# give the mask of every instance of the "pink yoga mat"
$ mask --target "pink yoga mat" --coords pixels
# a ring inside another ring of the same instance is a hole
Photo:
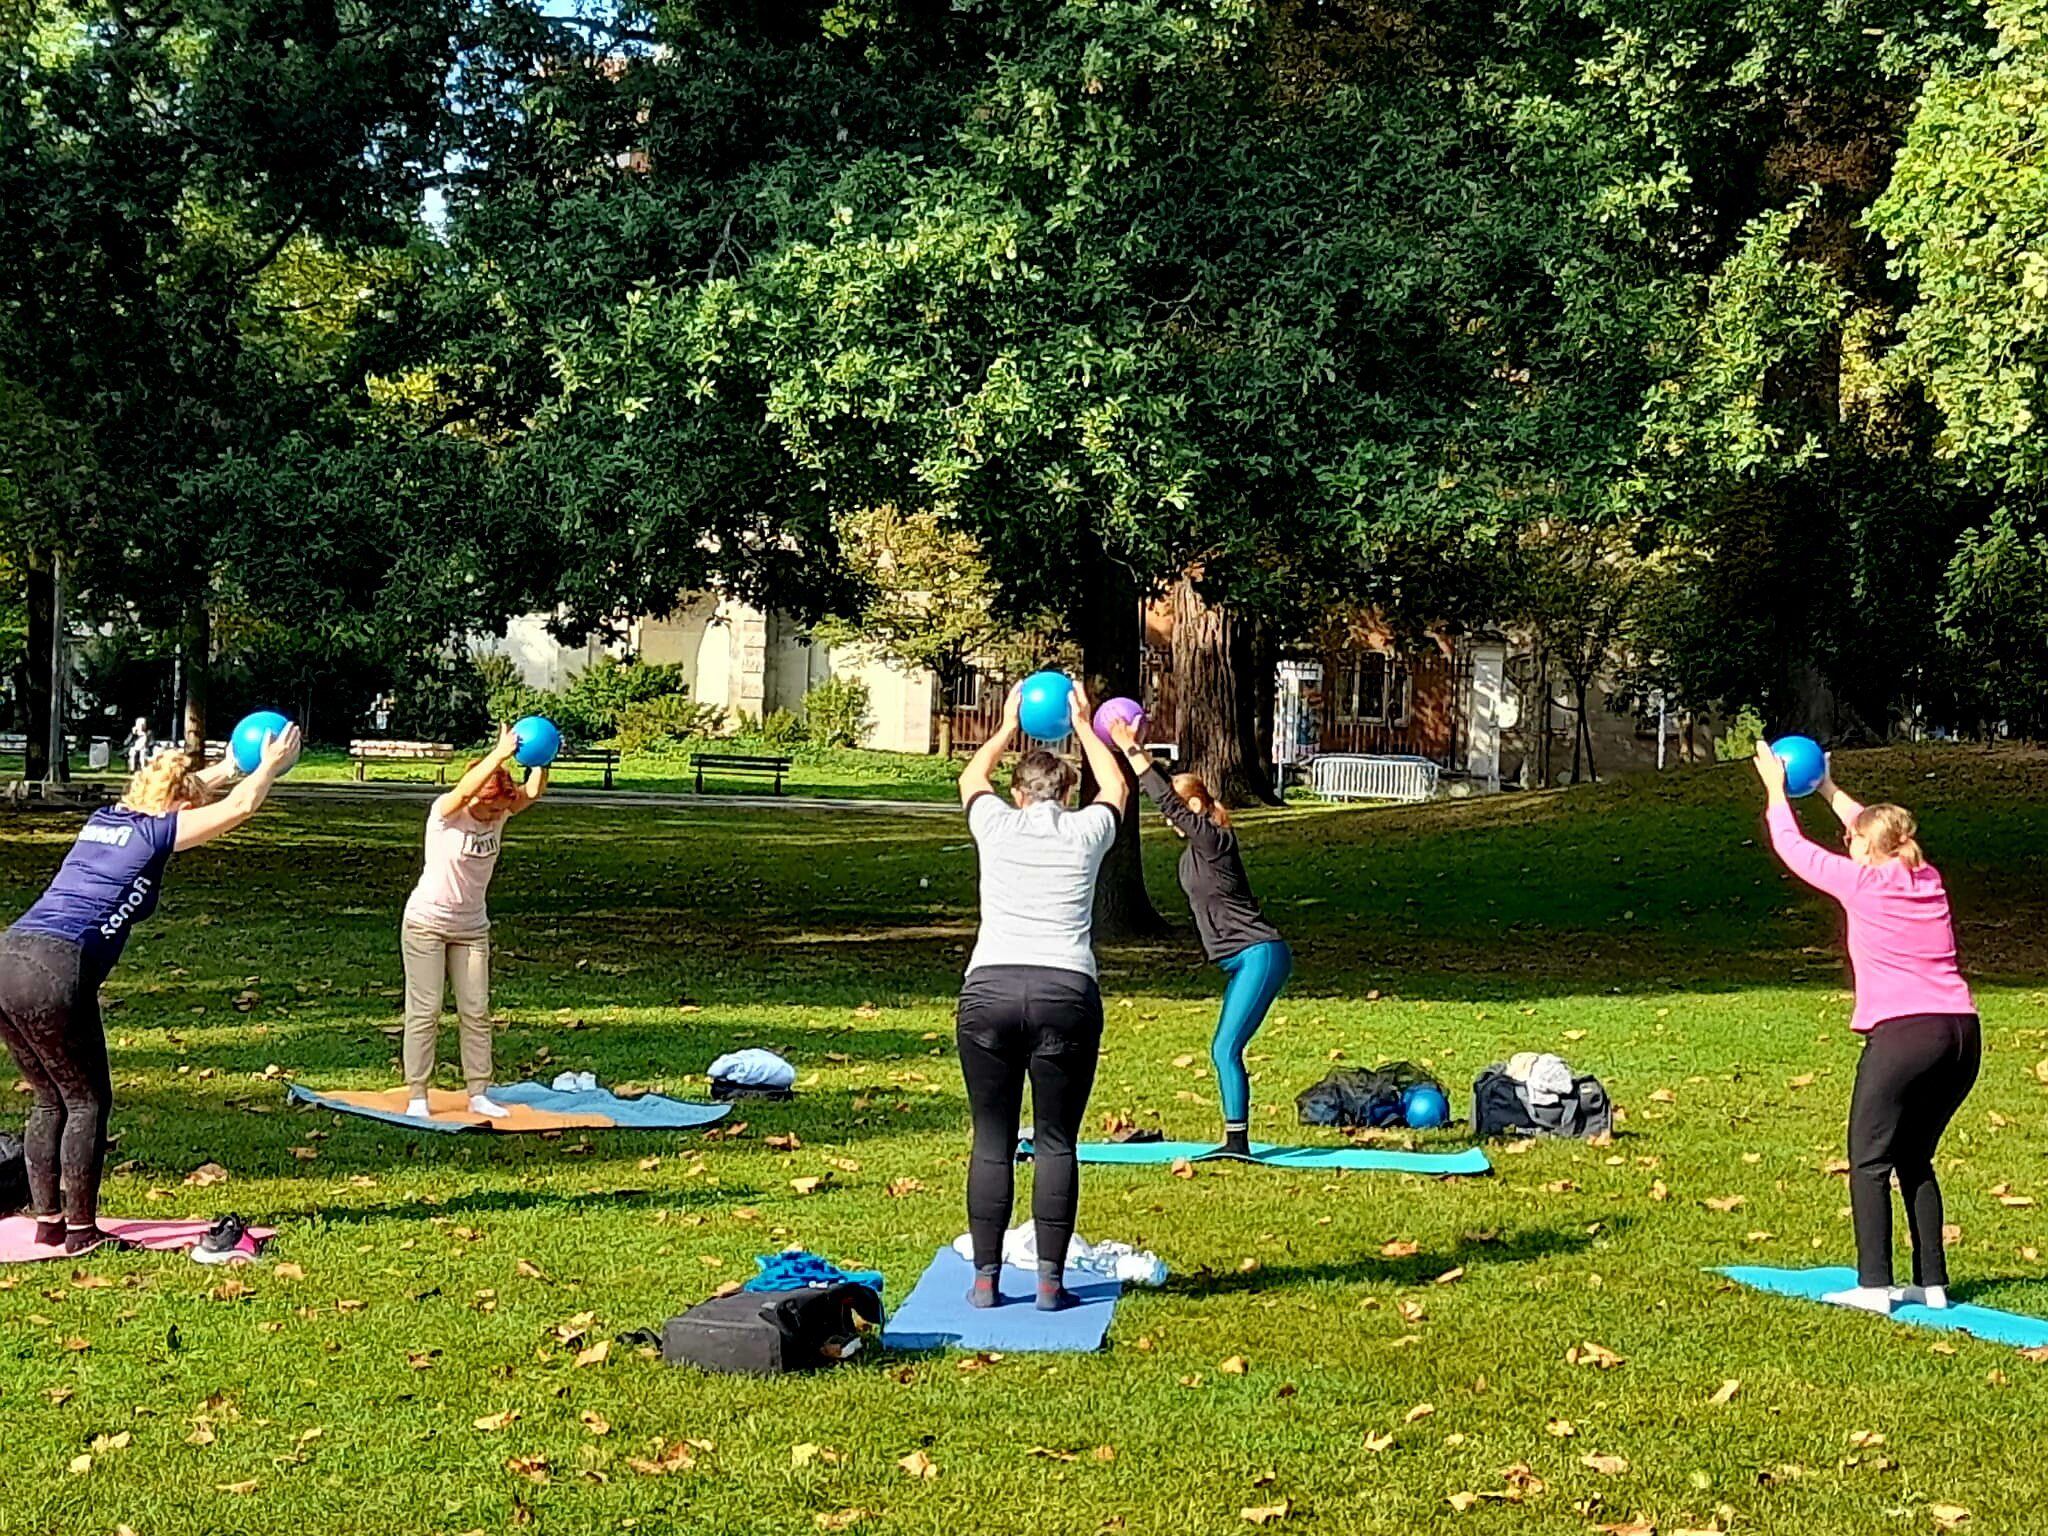
[[[100,1218],[101,1229],[140,1248],[156,1251],[184,1251],[196,1246],[211,1224],[208,1220],[166,1220]],[[0,1217],[0,1264],[66,1258],[63,1249],[34,1243],[35,1222],[29,1216]],[[251,1227],[236,1251],[247,1259],[253,1259],[274,1233],[274,1229]]]

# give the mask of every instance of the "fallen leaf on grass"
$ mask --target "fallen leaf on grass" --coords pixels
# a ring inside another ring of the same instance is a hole
[[[1928,1513],[1940,1530],[1947,1531],[1955,1530],[1972,1520],[1971,1511],[1966,1507],[1952,1504],[1938,1503],[1929,1505]]]
[[[1521,1497],[1538,1497],[1546,1491],[1547,1486],[1526,1462],[1519,1462],[1501,1471],[1502,1478],[1510,1489],[1510,1502],[1520,1502]]]
[[[922,1480],[936,1480],[940,1474],[940,1469],[924,1451],[918,1450],[898,1459],[898,1466],[913,1479]]]
[[[132,1442],[132,1432],[122,1431],[111,1435],[102,1433],[93,1437],[87,1448],[96,1455],[127,1448]]]
[[[1262,1506],[1249,1506],[1241,1509],[1241,1519],[1253,1524],[1263,1525],[1287,1518],[1291,1512],[1292,1506],[1290,1500],[1283,1500],[1277,1504]]]
[[[1567,1350],[1566,1363],[1576,1366],[1592,1366],[1602,1370],[1614,1369],[1625,1363],[1624,1358],[1603,1346],[1589,1341]]]
[[[1395,1442],[1395,1437],[1391,1434],[1377,1434],[1368,1432],[1363,1439],[1364,1448],[1369,1452],[1379,1454],[1391,1448]]]
[[[773,1134],[763,1138],[763,1145],[774,1151],[788,1152],[800,1149],[802,1145],[800,1137],[793,1132],[783,1134]]]
[[[521,1418],[521,1412],[516,1409],[508,1409],[499,1413],[478,1418],[473,1421],[473,1428],[483,1432],[492,1433],[504,1430]]]
[[[88,1454],[78,1454],[68,1463],[67,1470],[72,1475],[82,1476],[90,1472],[94,1459]]]
[[[215,1485],[216,1491],[237,1496],[245,1496],[256,1492],[259,1486],[258,1480],[250,1480],[219,1485]]]
[[[793,1468],[805,1466],[814,1460],[827,1465],[838,1465],[843,1459],[842,1454],[834,1449],[813,1443],[800,1443],[791,1448],[791,1463]]]
[[[406,1357],[408,1367],[416,1371],[432,1369],[441,1353],[437,1348],[423,1351],[408,1351]]]
[[[1671,1090],[1661,1088],[1652,1092],[1649,1097],[1652,1102],[1663,1104],[1671,1104],[1676,1102],[1676,1095]]]
[[[1706,1208],[1721,1213],[1733,1212],[1746,1204],[1746,1197],[1738,1195],[1721,1197],[1709,1197],[1702,1202]]]
[[[833,1168],[846,1173],[851,1174],[860,1172],[862,1165],[855,1159],[834,1156],[826,1159],[827,1163]]]
[[[214,1444],[217,1437],[215,1432],[209,1424],[201,1422],[185,1437],[186,1443],[199,1447],[205,1447]]]
[[[1248,1362],[1241,1356],[1232,1356],[1219,1363],[1217,1369],[1221,1374],[1232,1375],[1245,1375],[1248,1370]]]
[[[627,1458],[626,1465],[636,1473],[646,1476],[661,1476],[695,1467],[697,1451],[708,1452],[713,1448],[711,1442],[699,1440],[681,1440],[665,1446],[659,1438],[650,1443],[653,1454],[652,1458]]]
[[[1448,1496],[1446,1501],[1457,1513],[1463,1513],[1469,1510],[1479,1502],[1479,1495],[1470,1491],[1459,1491]]]
[[[206,1162],[186,1175],[184,1182],[188,1186],[205,1187],[226,1182],[231,1177],[225,1168],[215,1162]]]
[[[508,1457],[505,1465],[507,1470],[536,1483],[546,1483],[549,1479],[549,1463],[544,1454]]]
[[[86,1353],[92,1348],[91,1340],[83,1337],[72,1337],[65,1340],[62,1347],[66,1352],[75,1353]]]
[[[1169,1168],[1173,1177],[1184,1179],[1192,1179],[1196,1176],[1191,1162],[1185,1158],[1175,1158]]]
[[[1409,1410],[1404,1417],[1403,1423],[1411,1424],[1416,1423],[1434,1414],[1435,1410],[1433,1404],[1425,1402],[1416,1405]]]
[[[876,1517],[876,1512],[860,1508],[852,1508],[830,1513],[819,1513],[813,1517],[819,1530],[830,1531],[844,1531],[860,1523]]]
[[[1392,1240],[1383,1245],[1380,1251],[1383,1257],[1396,1259],[1412,1257],[1420,1252],[1419,1244],[1405,1240]]]
[[[790,1185],[794,1192],[800,1196],[807,1196],[813,1194],[830,1180],[830,1173],[823,1175],[802,1177],[791,1180]]]
[[[1064,1463],[1074,1463],[1080,1459],[1077,1453],[1060,1451],[1044,1446],[1032,1446],[1026,1452],[1026,1456],[1053,1460]]]
[[[925,1187],[918,1179],[905,1177],[894,1180],[886,1187],[885,1193],[892,1198],[902,1198],[922,1191]]]
[[[575,1358],[575,1366],[580,1367],[599,1365],[607,1359],[611,1348],[611,1340],[600,1340],[578,1352]]]
[[[593,1410],[583,1410],[579,1415],[579,1420],[588,1434],[601,1437],[609,1433],[611,1429],[609,1421],[601,1414]]]
[[[1454,1284],[1463,1278],[1466,1272],[1462,1265],[1451,1269],[1435,1277],[1433,1284],[1440,1286]]]
[[[1734,1399],[1740,1389],[1740,1382],[1736,1379],[1726,1379],[1709,1398],[1709,1402],[1716,1405],[1725,1405]]]
[[[295,1263],[281,1263],[275,1267],[273,1272],[278,1279],[295,1281],[305,1279],[303,1267]]]
[[[1602,1536],[1657,1536],[1657,1528],[1653,1522],[1636,1520],[1626,1522],[1596,1525],[1593,1529]]]
[[[1576,1436],[1577,1432],[1576,1426],[1569,1421],[1553,1418],[1546,1422],[1545,1426],[1546,1432],[1554,1437],[1562,1439]]]
[[[1630,1465],[1626,1458],[1619,1455],[1590,1453],[1581,1457],[1581,1464],[1603,1476],[1618,1476],[1629,1472]]]

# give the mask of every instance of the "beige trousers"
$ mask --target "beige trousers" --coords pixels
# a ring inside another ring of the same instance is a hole
[[[474,1096],[491,1086],[493,1045],[489,998],[489,936],[451,937],[407,922],[400,928],[405,988],[402,1060],[407,1087],[415,1097],[425,1094],[433,1077],[444,991],[453,991],[459,1026],[461,1066],[468,1091]]]

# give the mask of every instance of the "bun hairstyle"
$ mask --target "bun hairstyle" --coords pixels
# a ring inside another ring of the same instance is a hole
[[[1012,778],[1012,788],[1025,804],[1044,802],[1063,804],[1078,778],[1074,768],[1057,754],[1042,748],[1032,748],[1019,757]]]
[[[153,815],[165,814],[175,805],[198,806],[213,800],[212,788],[193,772],[191,756],[183,750],[171,749],[159,753],[131,777],[121,801],[131,809]]]
[[[1867,840],[1872,851],[1880,857],[1895,858],[1909,870],[1917,870],[1925,865],[1924,855],[1917,839],[1917,822],[1911,812],[1896,804],[1885,803],[1865,807],[1854,820],[1852,830]]]
[[[1220,804],[1200,777],[1192,773],[1182,773],[1174,776],[1171,782],[1174,791],[1184,802],[1199,798],[1203,804],[1203,814],[1217,826],[1228,827],[1231,822],[1227,810]]]

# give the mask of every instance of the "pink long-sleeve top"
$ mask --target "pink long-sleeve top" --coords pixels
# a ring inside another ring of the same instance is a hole
[[[1775,802],[1767,810],[1766,823],[1773,849],[1796,877],[1840,902],[1847,915],[1847,944],[1855,995],[1851,1028],[1863,1033],[1890,1019],[1927,1014],[1967,1014],[1975,1011],[1972,995],[1958,968],[1952,918],[1943,879],[1930,864],[1912,870],[1896,860],[1869,867],[1819,846],[1805,836],[1789,803]]]

